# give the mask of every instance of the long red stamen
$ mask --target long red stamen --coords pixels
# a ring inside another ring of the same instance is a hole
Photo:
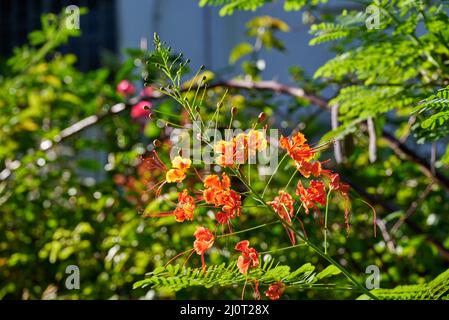
[[[184,262],[183,264],[183,268],[185,265],[188,261],[195,251],[191,249],[192,251],[187,257]]]
[[[255,299],[260,301],[261,297],[259,289],[259,282],[256,280],[254,280],[254,291]]]
[[[158,161],[164,169],[167,169],[166,165],[164,163],[160,158],[155,150],[152,151],[155,157],[156,158],[152,158]]]
[[[297,219],[299,222],[303,231],[305,238],[305,239],[309,239],[308,238],[306,231],[304,227],[304,225],[302,221],[298,216]]]
[[[164,217],[171,216],[175,213],[172,211],[168,212],[163,212],[152,214],[146,213],[145,215],[145,212],[142,216],[146,218],[160,217]]]
[[[194,252],[193,251],[194,249],[192,248],[188,250],[187,250],[176,255],[167,262],[164,266],[165,268],[168,265],[174,260],[180,256],[181,256],[190,251]]]

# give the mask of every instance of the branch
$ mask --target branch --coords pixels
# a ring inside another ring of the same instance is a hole
[[[376,161],[377,155],[377,149],[376,132],[373,118],[369,117],[367,120],[367,125],[369,137],[369,160],[372,164]]]

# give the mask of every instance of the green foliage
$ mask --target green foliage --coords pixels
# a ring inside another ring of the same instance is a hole
[[[371,291],[374,294],[380,299],[385,300],[449,300],[449,269],[438,276],[433,280],[429,282],[416,285],[405,285],[390,289],[375,289]],[[366,295],[362,295],[357,299],[367,299]]]
[[[220,13],[221,16],[232,15],[236,10],[247,11],[254,11],[266,4],[272,3],[274,0],[200,0],[199,3],[200,6],[221,6]],[[284,0],[284,9],[287,11],[298,11],[302,9],[307,5],[311,5],[315,6],[321,3],[326,3],[328,0]]]
[[[252,45],[246,42],[242,42],[234,47],[230,54],[229,59],[229,64],[233,64],[241,58],[253,52],[253,48]]]
[[[350,12],[345,11],[337,18],[337,22],[322,22],[317,24],[313,24],[310,29],[310,33],[315,36],[309,43],[311,45],[316,45],[322,43],[336,40],[340,39],[345,38],[357,31],[360,27],[364,26],[365,22],[366,16],[363,12],[356,12],[358,11]]]
[[[161,84],[163,93],[173,94],[168,84],[181,82],[188,72],[186,61],[161,44],[160,49],[151,53],[127,49],[128,61],[113,61],[109,67],[82,73],[75,68],[76,56],[58,53],[58,47],[80,31],[65,29],[63,16],[43,16],[43,30],[32,32],[29,44],[16,48],[12,56],[0,62],[0,164],[2,176],[0,182],[0,298],[33,299],[78,299],[140,298],[153,291],[156,298],[237,298],[242,292],[233,289],[234,280],[242,285],[242,277],[223,250],[217,250],[206,257],[211,273],[177,266],[160,267],[194,241],[192,224],[179,225],[170,217],[159,219],[143,219],[140,212],[174,210],[170,201],[155,200],[148,191],[148,183],[160,178],[154,170],[144,170],[144,180],[136,164],[154,139],[166,139],[167,131],[156,121],[150,121],[143,130],[130,119],[128,110],[118,115],[103,118],[90,130],[56,144],[58,134],[84,117],[106,115],[112,105],[125,100],[114,92],[115,85],[122,79],[144,80],[149,85]],[[319,69],[312,80],[299,65],[290,67],[293,82],[310,94],[335,93],[330,102],[340,104],[340,126],[331,132],[327,116],[304,99],[290,98],[268,91],[213,88],[201,99],[202,92],[186,92],[174,103],[167,100],[155,102],[153,110],[177,120],[185,115],[179,112],[183,97],[205,119],[212,118],[218,104],[224,105],[218,121],[228,124],[231,105],[239,107],[233,122],[241,126],[265,111],[268,126],[286,129],[284,134],[300,129],[314,142],[321,136],[327,142],[333,138],[343,138],[346,160],[339,169],[357,188],[351,190],[352,214],[350,237],[345,237],[343,209],[339,203],[331,205],[332,223],[329,227],[329,255],[342,262],[360,282],[364,281],[363,267],[373,263],[381,268],[382,285],[392,288],[405,283],[422,283],[418,285],[374,291],[381,298],[447,298],[447,272],[431,282],[433,277],[443,271],[446,263],[438,248],[448,248],[449,194],[421,172],[417,165],[396,156],[383,140],[378,138],[378,162],[369,163],[366,134],[359,127],[369,117],[374,117],[378,134],[386,126],[402,139],[410,141],[413,132],[421,142],[438,141],[443,148],[447,137],[448,64],[449,42],[447,5],[431,2],[384,1],[380,29],[366,30],[364,9],[343,12],[336,17],[334,13],[322,13],[315,5],[326,1],[286,0],[283,5],[286,10],[313,9],[312,44],[330,43],[337,56]],[[254,270],[266,283],[283,278],[291,288],[288,297],[294,299],[335,298],[355,298],[359,293],[353,290],[332,290],[347,285],[346,279],[335,277],[335,283],[321,283],[321,276],[335,273],[309,249],[297,248],[276,253],[277,266],[272,265],[270,272]],[[242,60],[242,79],[264,80],[264,71],[256,64],[262,49],[289,50],[289,43],[281,42],[278,32],[288,32],[288,26],[275,17],[258,17],[248,24],[248,41],[233,53],[233,61]],[[285,247],[288,241],[280,224],[247,233],[249,241],[275,249]],[[257,8],[272,1],[202,0],[201,5],[224,6],[223,13]],[[372,211],[361,199],[360,189],[379,201],[371,202],[392,239],[393,249],[379,231],[375,239],[372,232]],[[270,221],[272,214],[260,209],[250,196],[243,200],[248,207],[239,219],[249,227],[256,227],[255,217]],[[81,271],[81,291],[69,291],[64,288],[65,266],[77,264]],[[275,197],[274,190],[288,184],[295,168],[284,164],[278,171],[278,180],[267,192],[267,197]],[[322,229],[317,217],[304,214],[302,218],[310,237],[321,239]],[[206,71],[181,84],[185,88],[213,79],[213,72]],[[197,208],[198,223],[207,223],[208,208]],[[437,170],[447,170],[449,154],[448,150],[436,165]],[[266,186],[266,180],[254,181],[254,189],[261,190]],[[325,166],[330,168],[334,165],[332,152],[322,150],[330,160]],[[200,265],[199,257],[194,254],[188,264]],[[290,270],[287,265],[297,266],[307,262],[305,269]],[[54,147],[44,152],[41,145],[52,141]],[[392,226],[403,219],[404,223],[393,233]],[[164,289],[173,285],[179,291],[167,293]],[[226,291],[213,279],[222,279]],[[331,290],[295,290],[320,287]],[[324,271],[316,274],[311,264]],[[142,280],[148,270],[156,270]],[[189,273],[184,285],[183,272]],[[212,286],[206,291],[197,286]],[[149,58],[156,62],[145,65]],[[257,41],[263,46],[256,50]],[[123,178],[125,185],[116,183]]]
[[[156,288],[162,288],[177,291],[194,286],[201,286],[207,288],[218,286],[227,287],[235,285],[241,287],[247,282],[257,281],[261,285],[268,285],[280,281],[289,287],[304,288],[311,288],[322,285],[319,281],[331,277],[341,272],[333,266],[330,266],[318,273],[314,272],[315,267],[309,263],[303,265],[295,270],[291,271],[289,266],[276,264],[272,261],[267,261],[259,268],[250,270],[246,276],[240,273],[237,267],[236,263],[222,264],[208,267],[204,272],[201,268],[194,269],[179,265],[163,267],[158,268],[146,275],[146,279],[139,281],[134,284],[134,288],[149,286]]]
[[[260,58],[260,55],[263,50],[270,50],[274,49],[281,52],[285,51],[285,46],[281,39],[277,36],[277,32],[289,32],[290,29],[287,23],[279,19],[268,16],[261,16],[252,19],[246,23],[247,37],[254,39],[254,44],[250,44],[249,42],[243,42],[236,45],[231,52],[229,58],[229,63],[233,64],[243,57],[250,56],[246,60],[242,62],[242,70],[246,76],[251,76],[254,81],[260,79],[260,75],[265,67],[265,61]]]
[[[425,99],[413,110],[420,117],[420,122],[415,127],[415,132],[418,137],[424,140],[436,140],[449,135],[449,126],[447,122],[449,119],[449,87],[447,87],[437,91],[436,93]]]
[[[0,166],[2,174],[0,181],[0,284],[0,298],[16,299],[83,298],[110,298],[115,295],[140,297],[146,292],[131,291],[130,283],[137,280],[136,274],[142,275],[152,261],[147,257],[159,251],[149,240],[148,232],[153,233],[151,229],[137,231],[142,222],[137,210],[125,193],[118,188],[113,178],[116,173],[132,169],[144,146],[138,141],[139,133],[126,112],[123,119],[104,119],[100,127],[58,143],[57,137],[65,129],[85,117],[104,114],[113,105],[123,99],[116,95],[110,69],[99,69],[84,73],[75,68],[76,57],[71,54],[63,55],[57,49],[71,38],[78,35],[79,31],[66,28],[64,15],[49,14],[42,17],[42,30],[32,32],[30,36],[31,43],[15,49],[13,56],[7,59],[7,66],[0,79],[0,143]],[[65,268],[69,265],[80,266],[82,289],[75,291],[65,290]],[[116,71],[124,77],[130,77],[131,70],[123,73],[119,65]],[[103,158],[108,158],[109,169],[105,171]],[[121,290],[128,286],[130,290],[124,294]],[[52,147],[43,152],[41,146]],[[134,56],[132,62],[140,57]]]
[[[263,5],[268,2],[270,2],[273,0],[200,0],[199,5],[202,6],[208,5],[215,6],[223,6],[220,10],[220,15],[223,16],[232,14],[236,10],[254,11],[255,10]]]
[[[317,25],[313,25],[310,32],[316,36],[309,42],[310,45],[314,45],[343,38],[347,37],[350,33],[344,26],[340,25],[336,25],[332,23],[327,23],[323,22],[323,23]]]

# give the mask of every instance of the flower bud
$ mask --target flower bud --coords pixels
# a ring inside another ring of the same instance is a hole
[[[162,143],[161,142],[160,140],[156,139],[153,141],[154,148],[155,146],[156,148],[160,147]]]
[[[237,113],[237,107],[233,106],[231,109],[231,113],[233,117],[235,117]]]

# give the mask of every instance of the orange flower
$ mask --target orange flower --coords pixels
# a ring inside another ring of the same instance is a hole
[[[194,235],[196,239],[194,242],[194,249],[198,255],[201,255],[202,266],[203,270],[206,268],[204,257],[205,252],[213,246],[215,238],[211,231],[209,229],[202,227],[197,227],[197,229]]]
[[[229,189],[231,185],[229,175],[228,177],[226,173],[222,174],[221,182],[220,179],[217,175],[208,175],[204,180],[204,184],[205,188],[209,188],[217,190],[224,190]]]
[[[265,150],[267,146],[267,141],[264,134],[262,132],[251,129],[248,134],[242,133],[239,134],[231,140],[222,140],[217,142],[214,146],[214,151],[219,154],[215,159],[215,162],[222,167],[232,167],[236,164],[244,164],[248,159],[249,152],[253,155],[257,151]]]
[[[172,166],[173,168],[167,171],[166,176],[166,182],[170,183],[177,182],[182,182],[186,177],[186,171],[190,168],[191,164],[191,160],[187,158],[183,158],[179,156],[176,156],[172,161]]]
[[[245,155],[242,151],[242,149],[244,153],[245,146],[244,148],[245,139],[242,140],[240,136],[237,140],[235,136],[231,141],[227,141],[223,140],[217,142],[214,146],[214,152],[220,155],[216,156],[215,162],[222,167],[233,167],[237,163],[243,163],[245,159]]]
[[[318,177],[323,173],[327,171],[322,169],[321,162],[317,161],[311,162],[303,161],[301,162],[297,162],[295,163],[296,167],[301,174],[306,178],[308,178],[311,176]]]
[[[300,180],[297,186],[296,195],[300,196],[300,200],[304,207],[307,214],[309,214],[309,209],[315,209],[319,210],[316,204],[326,205],[326,192],[324,183],[320,181],[312,180],[310,183],[309,188],[304,188]]]
[[[214,236],[209,229],[202,227],[197,227],[197,229],[194,234],[194,235],[196,239],[194,242],[194,248],[197,254],[199,255],[203,255],[208,249],[212,247],[213,244],[215,239]]]
[[[286,137],[281,136],[280,141],[280,148],[285,149],[292,159],[299,163],[306,161],[310,161],[315,155],[315,151],[306,143],[306,139],[302,133],[298,132],[289,139]]]
[[[280,147],[286,150],[290,157],[295,161],[295,165],[298,170],[305,178],[309,178],[311,176],[318,177],[323,174],[329,174],[329,170],[322,169],[321,162],[317,161],[312,161],[316,153],[316,150],[312,148],[306,143],[306,139],[302,133],[298,132],[291,139],[281,136],[280,141]]]
[[[331,190],[339,191],[340,193],[344,195],[348,195],[349,190],[350,186],[347,184],[341,183],[339,174],[335,173],[331,173],[329,176],[330,180],[331,180],[329,186]]]
[[[191,160],[187,158],[184,158],[180,156],[176,156],[172,161],[172,167],[178,169],[185,171],[190,168],[191,164]]]
[[[186,177],[185,171],[184,171],[180,169],[171,169],[167,171],[166,176],[166,182],[170,183],[177,182],[182,182]]]
[[[230,190],[226,192],[221,194],[220,199],[223,206],[222,207],[223,212],[229,214],[230,217],[233,218],[236,216],[240,216],[241,208],[241,197],[238,193],[233,190]]]
[[[223,172],[221,181],[217,175],[208,175],[204,180],[204,185],[206,189],[203,192],[203,198],[207,204],[213,204],[217,207],[222,207],[222,212],[216,214],[217,221],[221,224],[226,224],[230,219],[240,215],[241,209],[241,196],[235,191],[230,189],[230,180],[228,176]]]
[[[294,204],[294,200],[289,193],[286,192],[281,190],[280,192],[279,190],[279,196],[275,197],[273,201],[268,202],[269,205],[271,205],[275,212],[279,215],[281,219],[288,221],[292,221],[289,219],[293,216]]]
[[[237,264],[239,270],[242,274],[246,274],[249,268],[255,268],[259,266],[258,252],[253,248],[249,248],[249,241],[247,240],[243,240],[236,244],[235,249],[238,251],[242,252],[242,256],[241,254],[238,259]]]
[[[188,192],[186,188],[183,192],[179,194],[178,201],[179,207],[176,208],[174,212],[175,217],[177,222],[182,222],[186,220],[192,221],[193,220],[194,210],[196,206],[195,207],[195,202],[193,197],[188,195]]]
[[[265,150],[267,147],[267,141],[265,137],[265,134],[259,131],[255,130],[250,130],[247,135],[248,147],[248,149],[252,152]]]
[[[279,192],[279,196],[275,197],[273,201],[267,202],[279,216],[283,220],[290,226],[292,225],[292,220],[294,208],[294,200],[289,193],[281,190]],[[286,231],[292,244],[295,245],[296,241],[295,235],[293,231],[288,227],[284,225]]]
[[[274,300],[278,300],[281,296],[285,290],[285,285],[281,282],[280,281],[276,283],[270,285],[268,289],[265,293],[265,294],[269,299]]]

